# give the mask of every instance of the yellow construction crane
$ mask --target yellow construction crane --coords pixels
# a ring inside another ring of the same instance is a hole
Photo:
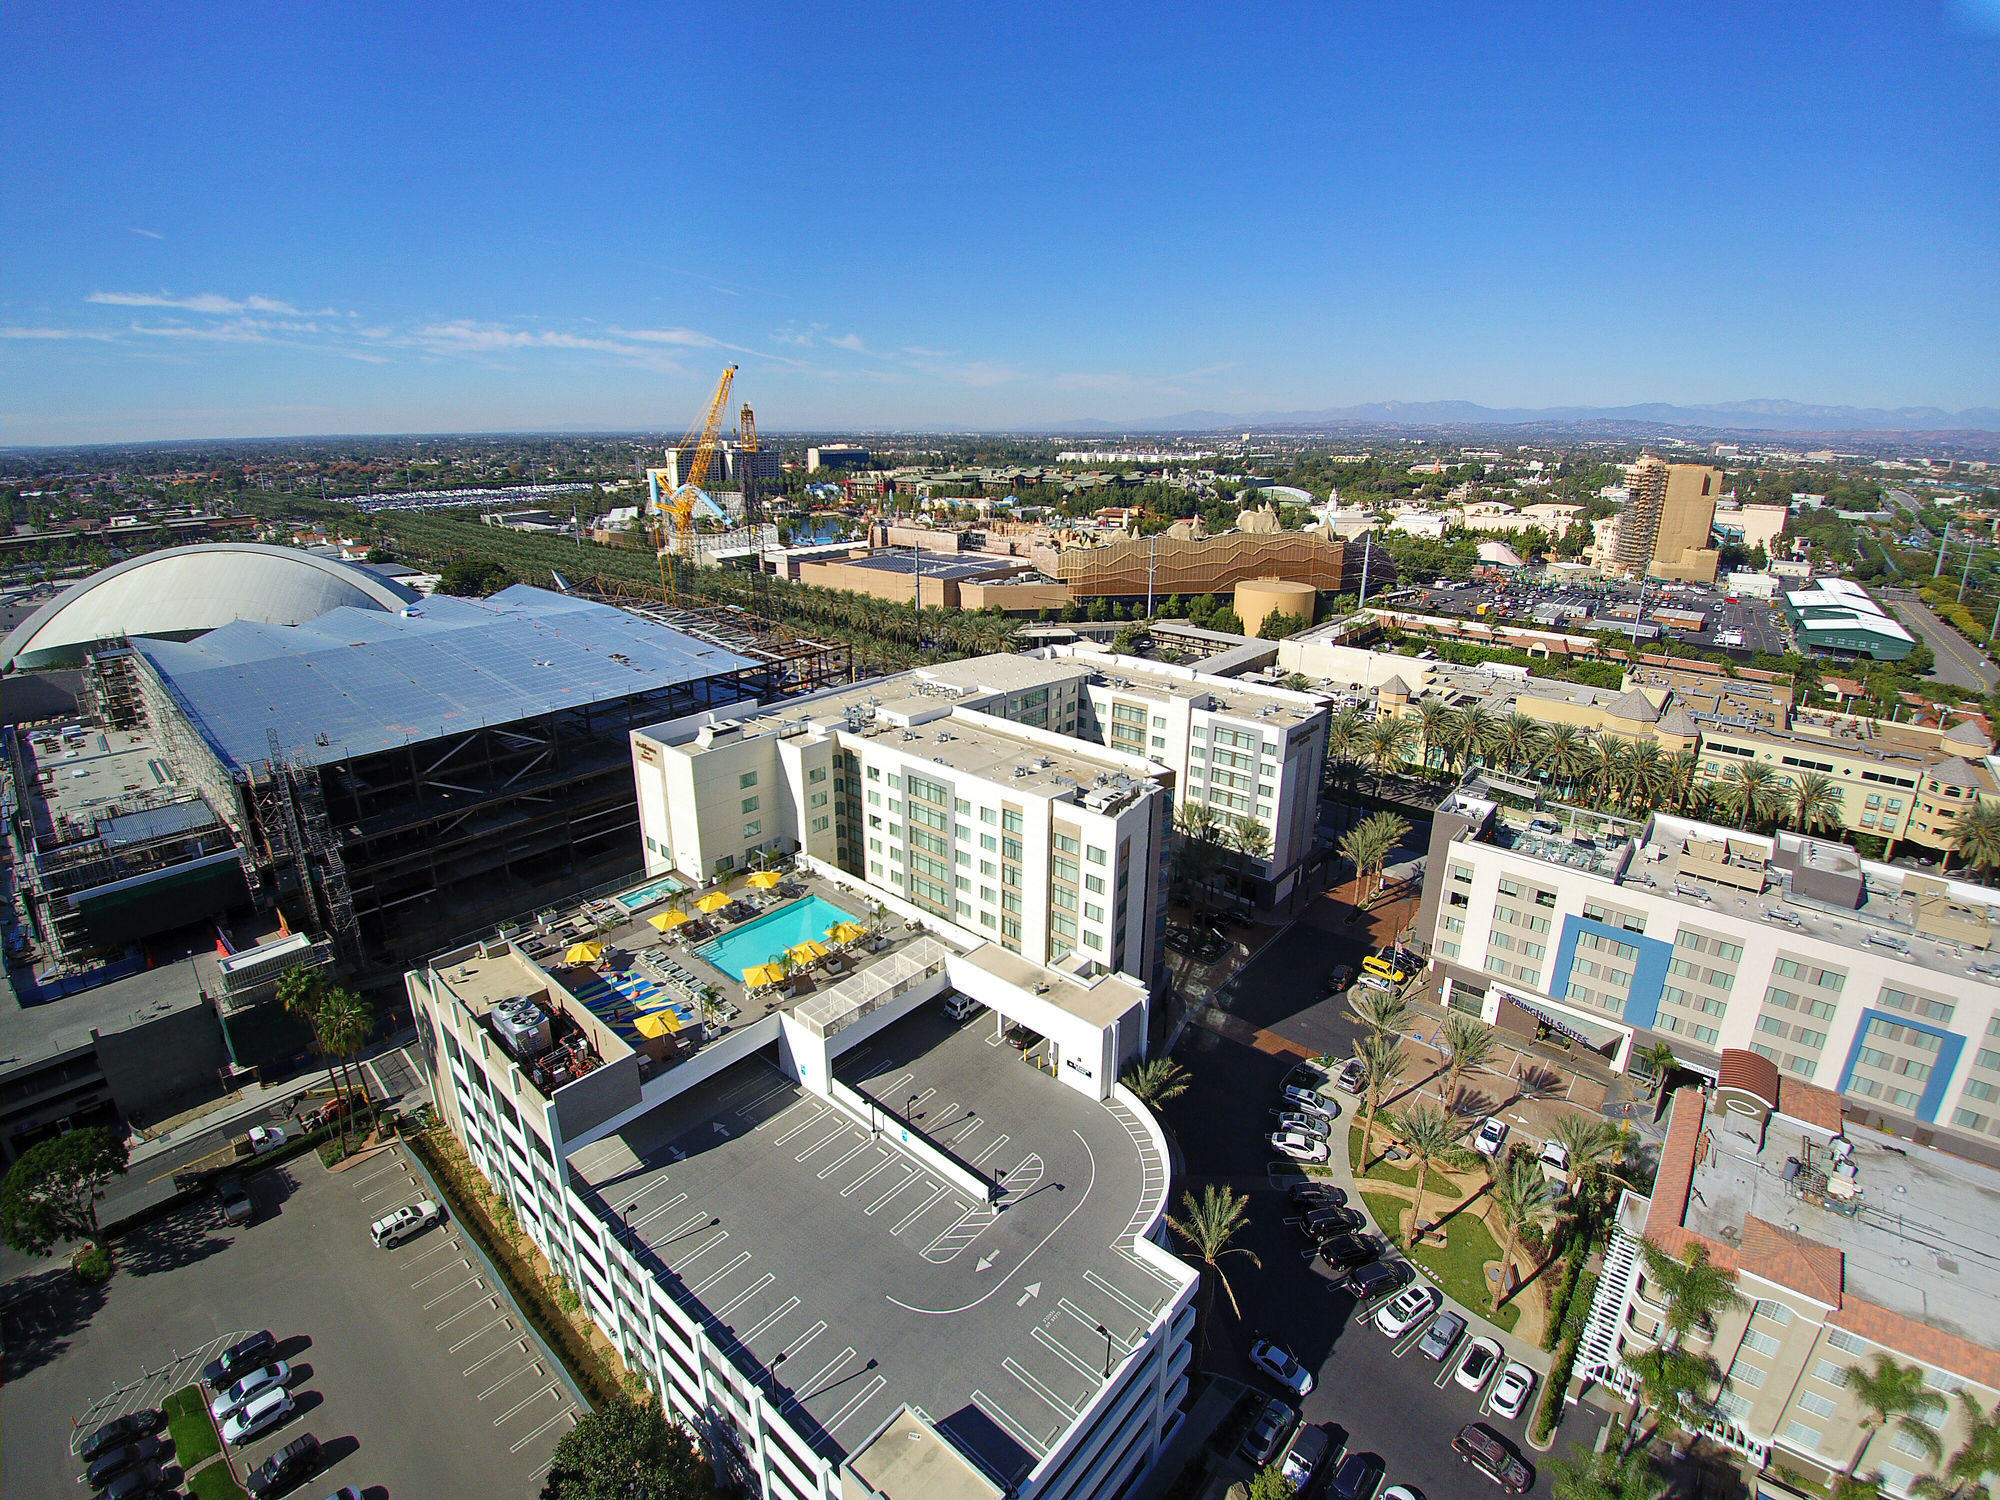
[[[758,511],[755,474],[758,439],[753,410],[746,402],[741,409],[739,417],[739,452],[742,458],[741,492],[743,496],[745,521],[752,526],[759,526],[760,519]]]
[[[669,553],[676,549],[692,560],[694,530],[693,517],[696,504],[704,497],[701,488],[717,451],[717,434],[737,366],[726,366],[701,418],[689,430],[677,448],[678,454],[693,452],[683,475],[677,471],[671,475],[665,469],[648,469],[649,509],[655,519],[654,540],[660,560],[663,593],[670,602],[677,602],[669,566]]]

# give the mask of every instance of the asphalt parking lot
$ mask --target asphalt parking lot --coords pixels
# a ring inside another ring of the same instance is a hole
[[[1244,1315],[1239,1323],[1227,1316],[1226,1299],[1220,1299],[1206,1365],[1276,1394],[1277,1387],[1250,1366],[1244,1354],[1252,1340],[1266,1336],[1286,1347],[1315,1373],[1315,1389],[1302,1402],[1305,1420],[1331,1424],[1352,1451],[1377,1453],[1387,1462],[1387,1483],[1413,1485],[1431,1500],[1498,1492],[1467,1472],[1448,1445],[1464,1423],[1483,1419],[1514,1443],[1538,1474],[1531,1495],[1551,1494],[1543,1459],[1524,1444],[1539,1384],[1520,1418],[1510,1421],[1482,1413],[1487,1397],[1459,1389],[1449,1378],[1459,1350],[1441,1367],[1414,1352],[1421,1330],[1391,1341],[1367,1322],[1375,1304],[1362,1307],[1326,1271],[1305,1260],[1306,1242],[1289,1220],[1297,1214],[1266,1170],[1272,1156],[1264,1143],[1278,1086],[1296,1058],[1268,1053],[1207,1031],[1191,1031],[1179,1057],[1190,1070],[1193,1086],[1168,1111],[1186,1158],[1186,1187],[1217,1180],[1250,1195],[1250,1227],[1240,1241],[1258,1255],[1261,1271],[1238,1259],[1228,1272]],[[1236,1012],[1246,1022],[1316,1050],[1346,1053],[1357,1030],[1339,1002],[1324,997],[1324,975],[1335,963],[1357,963],[1365,950],[1359,937],[1346,939],[1300,924],[1273,941],[1235,981]],[[1558,1435],[1557,1453],[1573,1442],[1589,1446],[1604,1415],[1588,1405],[1574,1408]],[[1344,1140],[1346,1110],[1334,1136]]]
[[[160,1220],[121,1242],[119,1271],[103,1290],[29,1298],[5,1315],[5,1402],[0,1404],[6,1495],[45,1496],[72,1492],[78,1469],[69,1456],[74,1421],[92,1426],[138,1404],[154,1404],[237,1333],[267,1327],[294,1368],[295,1415],[230,1456],[238,1478],[278,1447],[308,1431],[319,1437],[330,1463],[296,1492],[316,1496],[353,1483],[372,1499],[534,1496],[555,1442],[569,1426],[577,1404],[454,1226],[441,1224],[386,1252],[372,1245],[369,1222],[422,1195],[400,1147],[333,1175],[309,1155],[251,1178],[259,1213],[247,1226],[226,1226],[209,1198]],[[180,1370],[144,1379],[179,1359]]]

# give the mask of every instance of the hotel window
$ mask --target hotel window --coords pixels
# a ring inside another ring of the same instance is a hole
[[[1845,1388],[1848,1384],[1848,1377],[1844,1366],[1823,1358],[1816,1361],[1812,1371],[1814,1378],[1837,1388]]]
[[[828,800],[828,794],[824,792],[811,793],[810,805],[814,807],[821,807],[826,805]]]
[[[1085,875],[1084,880],[1085,889],[1093,893],[1102,894],[1106,888],[1104,882],[1100,877],[1093,875]]]
[[[816,832],[823,832],[829,827],[829,818],[822,816],[813,820],[812,829]]]
[[[1061,853],[1073,856],[1079,853],[1079,841],[1075,838],[1058,832],[1054,837],[1054,847]]]
[[[998,814],[995,809],[983,807],[978,810],[982,822],[989,825],[995,825],[998,821]]]
[[[754,821],[745,824],[743,828],[743,837],[747,840],[761,837],[761,822]]]
[[[760,798],[755,796],[742,799],[741,812],[745,814],[756,812],[760,805]]]
[[[814,768],[809,771],[809,782],[816,783],[823,782],[827,777],[827,770],[823,768]]]
[[[1003,831],[1017,834],[1023,832],[1023,816],[1019,811],[1005,810],[1002,815],[1002,825]]]
[[[1822,1440],[1822,1432],[1795,1420],[1788,1423],[1783,1435],[1786,1440],[1804,1448],[1817,1450]]]
[[[1086,852],[1086,857],[1088,861],[1095,864],[1102,865],[1106,863],[1107,855],[1104,849],[1094,846],[1089,846]]]
[[[757,785],[759,774],[753,771],[739,776],[739,789],[746,789]]]

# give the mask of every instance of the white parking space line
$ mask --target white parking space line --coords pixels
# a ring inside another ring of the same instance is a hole
[[[974,1403],[988,1416],[997,1422],[1028,1448],[1038,1459],[1045,1456],[1048,1450],[1047,1445],[1032,1434],[991,1396],[976,1388],[971,1392]]]
[[[680,1258],[680,1264],[683,1265],[718,1247],[729,1238],[729,1231],[725,1229],[720,1231],[715,1238],[692,1250]]]
[[[849,1151],[818,1172],[817,1179],[824,1180],[859,1155],[866,1151],[872,1142],[866,1137],[861,1137]]]
[[[1008,1134],[1001,1134],[982,1148],[979,1153],[972,1158],[972,1165],[981,1166],[1006,1145],[1010,1138]]]
[[[893,1163],[896,1159],[889,1151],[883,1149],[881,1160],[840,1190],[840,1196],[844,1198],[849,1196],[885,1168]]]
[[[826,1432],[834,1432],[886,1386],[888,1380],[878,1374],[862,1391],[854,1397],[824,1425]]]
[[[493,1425],[497,1427],[540,1398],[549,1394],[557,1389],[558,1382],[551,1380],[546,1386],[520,1401],[512,1408],[494,1419]]]
[[[513,1339],[504,1343],[461,1372],[463,1376],[469,1377],[485,1365],[507,1353],[514,1352],[527,1353],[527,1345],[525,1339]],[[489,1328],[498,1324],[488,1324]]]
[[[388,1162],[369,1173],[356,1179],[354,1186],[358,1188],[366,1185],[392,1173],[400,1171],[407,1174],[407,1168],[399,1157],[392,1157]]]
[[[1455,1348],[1440,1362],[1440,1368],[1433,1387],[1442,1390],[1451,1379],[1456,1362],[1456,1356],[1460,1354],[1462,1350]]]
[[[802,1163],[829,1143],[848,1134],[852,1128],[843,1119],[832,1131],[795,1156],[795,1161]]]
[[[848,1346],[842,1353],[831,1360],[803,1385],[803,1391],[807,1393],[817,1392],[823,1387],[827,1379],[854,1357],[857,1352],[853,1346]],[[780,1410],[788,1411],[803,1404],[801,1396],[796,1390],[784,1403]]]
[[[510,1453],[517,1453],[550,1427],[562,1420],[565,1416],[569,1416],[574,1420],[574,1409],[566,1409],[556,1413],[510,1447]],[[543,1464],[541,1469],[545,1471],[548,1465]]]
[[[450,1249],[462,1252],[463,1246],[454,1238],[447,1235],[423,1251],[405,1257],[405,1268],[407,1269],[435,1254],[446,1249]]]
[[[676,1194],[663,1203],[630,1222],[630,1228],[635,1232],[653,1219],[676,1208],[687,1201],[689,1195],[684,1191]]]
[[[400,1194],[410,1190],[410,1184],[405,1181],[390,1183],[370,1193],[363,1195],[359,1201],[366,1203],[390,1193]]]
[[[733,1086],[718,1096],[719,1101],[726,1103],[739,1095],[756,1088],[768,1085],[771,1076],[766,1070],[759,1068],[754,1071],[742,1082]]]
[[[427,1311],[469,1287],[482,1285],[480,1278],[475,1275],[460,1283],[449,1290],[434,1297],[428,1302],[422,1304],[422,1310]]]
[[[411,1289],[416,1289],[435,1278],[449,1273],[454,1270],[470,1270],[469,1262],[461,1256],[455,1263],[449,1263],[411,1283]]]
[[[946,1195],[948,1189],[942,1185],[936,1185],[930,1195],[917,1208],[913,1210],[901,1221],[890,1229],[891,1236],[900,1236],[903,1231],[937,1201]]]
[[[1002,1367],[1035,1395],[1064,1415],[1072,1419],[1077,1416],[1080,1409],[1063,1399],[1050,1387],[1033,1375],[1011,1358],[1007,1357],[1002,1360]]]
[[[453,1323],[484,1307],[497,1310],[498,1306],[498,1298],[488,1297],[475,1302],[470,1306],[454,1314],[435,1326],[435,1331],[441,1332]]]
[[[531,1362],[520,1366],[501,1378],[479,1394],[477,1399],[483,1401],[519,1377],[530,1372],[545,1376],[546,1372],[538,1362]]]
[[[1077,1371],[1094,1381],[1102,1380],[1101,1367],[1088,1361],[1068,1348],[1045,1329],[1038,1326],[1032,1330],[1031,1337]]]
[[[698,1295],[710,1286],[727,1276],[746,1263],[752,1258],[750,1252],[744,1251],[689,1288],[690,1293]]]
[[[810,1095],[797,1099],[793,1104],[762,1121],[752,1129],[760,1132],[785,1119],[796,1110],[802,1108],[811,1108],[816,1116],[824,1112],[824,1106],[819,1106]]]
[[[800,1298],[792,1296],[741,1336],[739,1341],[744,1343],[759,1336],[800,1305]]]
[[[865,1214],[871,1216],[911,1182],[921,1176],[914,1166],[898,1161],[897,1165],[904,1167],[905,1174],[895,1185],[863,1209]]]
[[[831,1111],[824,1108],[818,1109],[805,1120],[774,1140],[772,1144],[776,1146],[782,1146],[826,1117]]]
[[[1093,1269],[1085,1269],[1084,1278],[1113,1301],[1138,1317],[1150,1321],[1154,1315],[1153,1310],[1145,1307],[1102,1277]]]
[[[670,1242],[680,1235],[692,1230],[695,1226],[712,1217],[705,1213],[696,1213],[683,1221],[665,1236],[662,1243]]]
[[[774,1273],[765,1273],[763,1276],[725,1303],[715,1309],[713,1315],[718,1318],[725,1317],[751,1298],[773,1283],[776,1279]]]
[[[1397,1340],[1393,1350],[1394,1356],[1401,1359],[1422,1337],[1435,1317],[1435,1310],[1415,1323]]]

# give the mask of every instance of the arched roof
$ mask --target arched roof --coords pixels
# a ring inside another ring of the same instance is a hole
[[[420,599],[413,591],[361,567],[294,548],[250,543],[211,543],[154,551],[107,568],[72,586],[26,619],[0,643],[0,667],[36,667],[73,657],[96,642],[140,635],[184,637],[240,620],[289,625],[302,623],[342,606],[394,612]]]

